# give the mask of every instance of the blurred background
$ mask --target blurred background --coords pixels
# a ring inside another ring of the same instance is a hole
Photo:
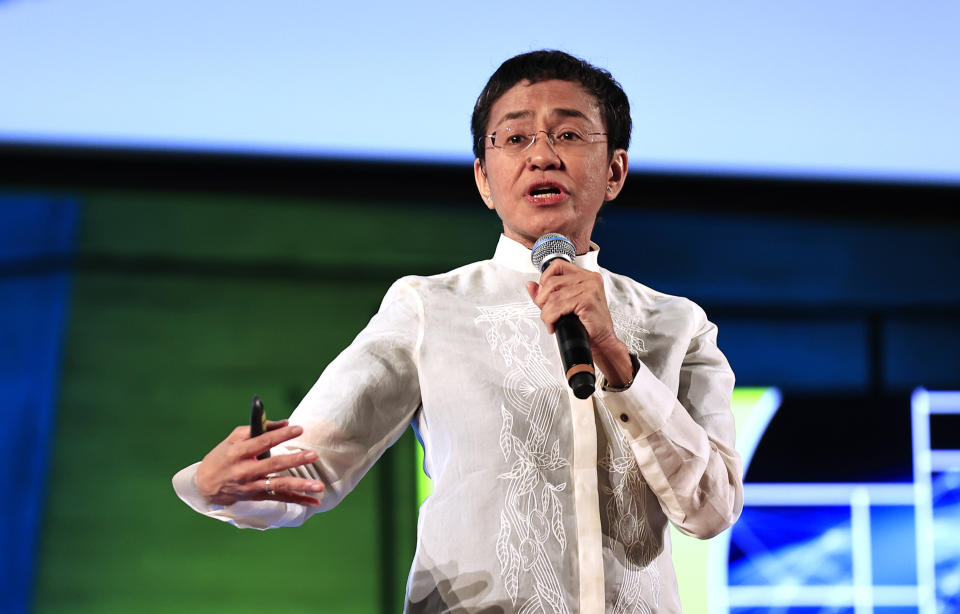
[[[260,395],[270,418],[286,417],[327,364],[369,320],[389,284],[400,275],[436,273],[491,256],[501,227],[475,194],[469,116],[486,78],[508,57],[537,48],[561,48],[611,71],[630,97],[634,124],[630,174],[623,194],[604,209],[595,231],[603,265],[663,292],[689,296],[719,325],[719,342],[737,374],[738,445],[748,462],[746,509],[737,525],[710,541],[674,544],[683,602],[687,613],[960,612],[960,395],[960,195],[960,8],[948,2],[615,3],[483,4],[141,2],[0,0],[0,389],[8,408],[0,442],[9,452],[1,480],[0,612],[398,612],[415,539],[417,505],[426,493],[411,432],[390,449],[342,505],[296,529],[242,531],[194,513],[176,498],[169,480],[248,418],[251,396]]]

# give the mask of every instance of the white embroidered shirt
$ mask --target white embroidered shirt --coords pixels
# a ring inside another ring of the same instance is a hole
[[[644,613],[681,612],[670,549],[668,520],[685,533],[707,539],[733,524],[742,509],[741,461],[734,448],[734,420],[729,406],[735,377],[716,343],[717,330],[697,305],[684,298],[662,294],[598,266],[596,245],[576,264],[601,273],[616,332],[642,364],[631,387],[622,392],[604,391],[602,374],[595,394],[585,401],[574,397],[566,384],[556,341],[547,331],[523,284],[539,278],[525,246],[501,236],[494,258],[431,277],[405,277],[393,284],[371,322],[325,370],[289,419],[305,428],[302,436],[282,448],[309,448],[320,456],[314,464],[296,470],[300,476],[323,480],[327,486],[320,508],[269,501],[242,502],[226,507],[207,505],[195,487],[196,463],[174,476],[176,493],[196,511],[241,527],[264,528],[298,525],[315,513],[333,508],[412,422],[425,448],[425,468],[435,488],[420,510],[417,549],[409,577],[405,612]]]

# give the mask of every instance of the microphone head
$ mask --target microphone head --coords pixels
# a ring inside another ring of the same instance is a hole
[[[531,260],[533,264],[539,271],[543,272],[552,260],[559,257],[573,263],[576,256],[576,249],[574,243],[560,233],[548,233],[543,235],[534,243],[531,254]]]

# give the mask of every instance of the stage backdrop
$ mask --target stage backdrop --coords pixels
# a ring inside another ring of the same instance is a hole
[[[400,271],[430,273],[488,255],[499,229],[485,209],[429,211],[395,203],[360,208],[348,203],[263,202],[187,195],[93,194],[84,201],[76,249],[81,268],[74,276],[62,368],[34,595],[36,612],[168,612],[237,613],[326,611],[367,613],[380,610],[381,600],[400,605],[413,546],[415,521],[414,478],[406,461],[401,475],[390,475],[390,460],[384,458],[341,507],[297,530],[242,531],[194,513],[177,499],[169,482],[174,472],[198,459],[236,425],[248,421],[251,396],[261,395],[269,417],[286,417],[327,364],[373,315],[388,285]],[[409,432],[393,453],[414,458]]]
[[[370,318],[389,284],[400,275],[436,273],[490,255],[500,230],[495,216],[477,201],[427,205],[395,200],[356,202],[180,192],[88,190],[67,194],[6,193],[6,206],[37,215],[6,218],[7,246],[28,241],[27,228],[47,228],[49,248],[4,261],[4,306],[15,296],[24,303],[5,322],[5,339],[31,321],[50,338],[35,370],[37,399],[25,398],[10,411],[23,420],[16,437],[32,437],[37,475],[6,488],[37,511],[18,526],[20,549],[4,560],[12,590],[3,592],[12,612],[208,612],[397,611],[413,547],[416,509],[415,448],[409,432],[376,466],[341,507],[296,529],[245,532],[193,513],[175,497],[169,479],[248,418],[250,398],[258,393],[272,417],[286,417],[327,364]],[[773,432],[756,442],[749,483],[894,483],[899,494],[914,479],[910,460],[919,447],[911,439],[911,394],[916,386],[957,387],[957,288],[945,282],[960,275],[960,233],[955,224],[752,215],[723,212],[693,214],[617,203],[606,210],[596,232],[605,263],[665,291],[690,295],[720,323],[720,344],[731,360],[742,386],[777,386],[782,404],[761,406]],[[744,538],[725,536],[731,567],[744,561]],[[811,500],[802,489],[779,489],[768,502]],[[732,576],[742,589],[729,593],[738,604],[756,603],[749,583]],[[900,581],[899,600],[913,583],[930,592],[930,578],[914,575]],[[692,585],[684,603],[706,603],[702,581]],[[761,597],[793,592],[792,586],[766,582]],[[912,515],[901,519],[894,536],[912,535]],[[30,335],[21,335],[20,349],[43,350]],[[758,510],[752,507],[742,528],[757,527]],[[32,283],[53,288],[45,296],[28,293]],[[956,565],[949,550],[943,568],[948,580]],[[778,542],[753,551],[765,556],[784,544]],[[810,557],[791,564],[808,572]],[[858,570],[857,586],[870,586]],[[772,569],[786,562],[767,557]],[[954,599],[948,582],[941,594]]]

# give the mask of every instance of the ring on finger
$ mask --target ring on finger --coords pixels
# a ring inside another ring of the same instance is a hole
[[[271,478],[267,476],[265,483],[265,491],[268,495],[272,496],[276,496],[276,492],[272,489],[270,484]]]

